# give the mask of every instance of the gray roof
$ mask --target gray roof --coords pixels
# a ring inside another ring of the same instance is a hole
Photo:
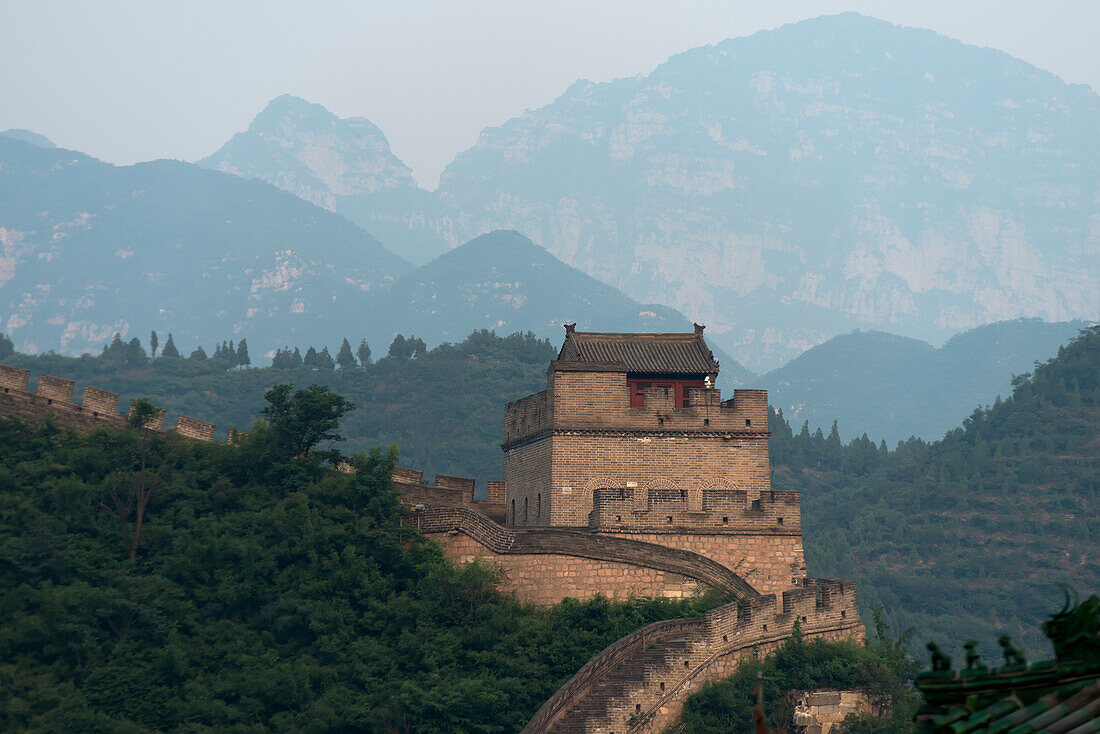
[[[562,362],[581,363],[622,364],[628,372],[667,374],[717,374],[720,369],[702,335],[702,327],[697,327],[695,333],[605,333],[572,331],[571,325],[566,327],[567,333],[558,358]]]

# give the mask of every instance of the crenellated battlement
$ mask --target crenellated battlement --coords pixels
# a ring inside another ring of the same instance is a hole
[[[441,474],[436,474],[434,485],[427,484],[424,480],[422,471],[395,466],[392,475],[392,481],[395,487],[399,491],[402,504],[414,507],[418,506],[453,508],[458,507],[473,510],[496,522],[504,523],[505,517],[505,483],[500,481],[491,481],[487,483],[487,500],[479,500],[474,498],[476,483],[475,479]]]
[[[657,484],[646,487],[595,488],[593,495],[593,509],[589,516],[588,530],[599,532],[738,534],[801,535],[800,493],[794,491],[766,490],[752,499],[748,491],[734,488],[727,482],[715,481],[708,484],[696,483],[685,489]]]
[[[88,430],[98,427],[124,427],[128,419],[118,413],[120,395],[91,385],[84,387],[81,402],[74,402],[75,381],[44,374],[38,375],[36,391],[29,391],[30,370],[0,364],[0,414],[36,419],[43,419],[50,416],[59,423],[83,430]],[[214,440],[216,425],[179,414],[174,431],[191,440],[210,442]],[[163,431],[166,411],[160,408],[143,424],[150,430]],[[131,401],[127,416],[132,415],[135,401]]]

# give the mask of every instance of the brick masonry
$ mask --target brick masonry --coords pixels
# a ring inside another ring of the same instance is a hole
[[[520,600],[542,605],[554,604],[566,598],[585,599],[600,594],[613,599],[624,600],[634,596],[661,596],[671,598],[690,597],[699,591],[700,585],[693,579],[677,574],[636,565],[549,554],[543,555],[502,555],[492,552],[476,541],[459,532],[433,536],[451,560],[463,564],[478,560],[490,561],[504,570],[506,587]]]
[[[49,416],[59,424],[82,430],[88,430],[99,427],[124,427],[127,421],[118,413],[119,395],[93,386],[84,387],[80,403],[73,402],[74,381],[43,374],[38,376],[37,389],[33,393],[28,389],[30,376],[29,370],[0,364],[0,414],[32,420],[44,420]],[[213,441],[216,425],[179,415],[175,429],[181,435],[190,439],[209,442]],[[151,430],[162,431],[166,411],[160,408],[145,425]]]

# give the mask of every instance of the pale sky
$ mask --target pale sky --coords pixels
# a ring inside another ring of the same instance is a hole
[[[859,1],[793,0],[745,1],[554,0],[540,3],[517,0],[345,2],[120,1],[64,2],[0,0],[0,129],[28,127],[59,144],[120,165],[155,158],[199,159],[242,130],[273,96],[289,93],[320,103],[341,117],[363,116],[379,126],[423,187],[435,188],[442,168],[459,152],[473,144],[481,130],[551,101],[579,77],[599,81],[647,73],[675,52],[820,15],[852,10],[904,25],[928,28],[971,44],[994,47],[1074,82],[1100,90],[1100,0],[871,0]]]

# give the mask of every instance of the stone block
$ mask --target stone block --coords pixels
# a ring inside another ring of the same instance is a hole
[[[213,441],[215,429],[215,424],[194,419],[180,414],[177,418],[176,431],[181,435],[196,440],[209,442]]]
[[[0,365],[0,388],[6,388],[16,390],[27,391],[29,380],[29,370],[5,365]]]
[[[111,392],[94,387],[89,386],[84,389],[81,404],[84,410],[104,415],[116,415],[119,401],[119,395]]]
[[[72,398],[75,382],[71,380],[64,379],[48,375],[40,375],[38,380],[37,393],[40,396],[56,402],[68,403],[72,403]]]

